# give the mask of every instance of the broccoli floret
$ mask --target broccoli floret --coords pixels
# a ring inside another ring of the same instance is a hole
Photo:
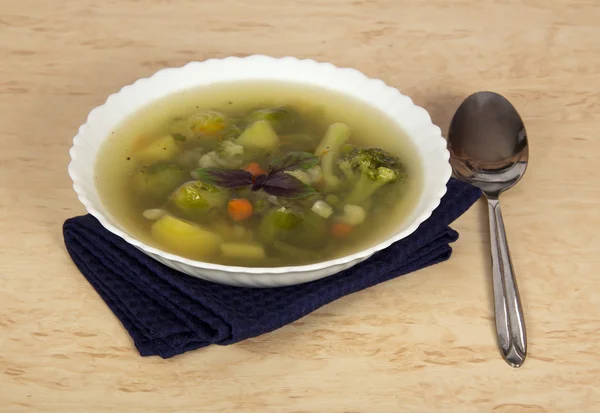
[[[350,152],[342,159],[337,164],[347,178],[354,185],[345,202],[349,204],[362,204],[372,196],[378,189],[387,184],[404,180],[407,174],[405,167],[398,158],[379,148],[357,148]]]
[[[342,172],[344,176],[349,182],[354,183],[355,183],[359,175],[354,172],[352,163],[350,161],[346,156],[338,161],[338,167]]]
[[[349,138],[350,134],[350,130],[348,126],[342,123],[333,123],[328,129],[321,142],[315,151],[315,155],[320,157],[322,174],[327,188],[330,189],[334,189],[338,187],[340,183],[340,179],[335,173],[336,162],[340,156],[342,147],[345,145]]]
[[[201,168],[208,168],[215,167],[236,169],[241,167],[243,163],[244,148],[230,140],[224,140],[219,145],[215,151],[208,152],[199,159],[198,163]]]

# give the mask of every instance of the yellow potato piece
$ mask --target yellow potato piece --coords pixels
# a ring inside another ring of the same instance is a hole
[[[222,237],[197,225],[180,220],[169,215],[164,215],[153,224],[151,230],[154,239],[171,252],[181,255],[200,259],[212,256],[219,251],[219,247],[222,242]]]
[[[236,139],[236,143],[245,147],[246,148],[250,148],[268,150],[274,150],[279,147],[280,141],[278,136],[268,121],[264,120],[260,120],[255,122],[251,125]]]
[[[222,243],[220,246],[223,255],[232,258],[262,259],[266,257],[265,251],[262,245],[258,244],[248,243]]]
[[[179,147],[174,139],[170,134],[154,140],[145,147],[135,154],[135,158],[138,159],[141,163],[150,164],[171,159],[179,152]]]

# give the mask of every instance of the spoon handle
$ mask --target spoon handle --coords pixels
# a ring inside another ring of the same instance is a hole
[[[516,280],[508,246],[499,200],[489,197],[488,204],[490,227],[494,299],[496,326],[499,344],[503,356],[507,363],[514,367],[520,367],[526,358],[527,345],[525,324]]]

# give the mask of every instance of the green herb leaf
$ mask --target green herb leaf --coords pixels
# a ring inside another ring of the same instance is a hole
[[[268,176],[265,183],[262,185],[262,189],[266,192],[272,195],[284,197],[290,199],[297,199],[306,197],[315,194],[316,190],[312,187],[305,184],[291,175],[279,172]]]
[[[318,157],[311,153],[305,152],[292,152],[284,156],[273,161],[270,166],[272,173],[282,172],[287,170],[308,169],[314,166],[318,163]]]
[[[242,170],[219,168],[200,168],[195,171],[198,180],[209,184],[227,188],[238,188],[247,186],[252,184],[252,174],[246,171]]]
[[[180,141],[186,141],[187,137],[179,133],[173,133],[172,135],[175,140]]]

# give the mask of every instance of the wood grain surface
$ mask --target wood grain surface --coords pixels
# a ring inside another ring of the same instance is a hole
[[[186,1],[150,0],[70,1],[2,0],[0,4],[0,412],[295,412],[492,413],[597,412],[600,407],[600,175],[600,3],[595,0],[426,0]],[[461,234],[450,261],[344,298],[278,331],[228,347],[215,346],[166,360],[139,357],[123,327],[67,257],[60,228],[66,218],[85,212],[72,190],[66,168],[71,140],[90,110],[125,85],[165,67],[182,65],[189,61],[253,53],[306,57],[352,67],[397,87],[431,112],[434,121],[445,131],[455,107],[470,93],[484,88],[504,94],[515,104],[526,122],[531,144],[531,165],[522,182],[503,197],[503,211],[522,295],[529,336],[529,357],[521,370],[508,367],[498,353],[494,331],[486,208],[480,202],[453,225]]]

